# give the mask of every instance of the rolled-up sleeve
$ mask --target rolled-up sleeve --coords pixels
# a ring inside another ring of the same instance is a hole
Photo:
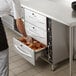
[[[21,5],[19,0],[12,0],[12,7],[13,15],[15,19],[21,18]]]

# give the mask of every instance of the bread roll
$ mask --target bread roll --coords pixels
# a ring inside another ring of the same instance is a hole
[[[40,43],[38,41],[35,46],[38,48],[40,47]]]
[[[25,41],[24,37],[22,37],[18,39],[20,40],[18,41],[24,42],[25,42]]]

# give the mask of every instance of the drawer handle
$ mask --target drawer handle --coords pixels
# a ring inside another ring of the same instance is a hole
[[[37,16],[33,13],[31,14],[35,17]]]
[[[35,27],[31,27],[34,29],[35,29]]]
[[[31,14],[34,15],[34,13]]]
[[[32,57],[30,54],[27,54],[22,51],[21,50],[20,48],[15,45],[16,49],[21,53],[27,56]]]

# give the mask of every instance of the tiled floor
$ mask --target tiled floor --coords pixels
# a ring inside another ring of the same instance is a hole
[[[51,65],[50,65],[44,61],[40,59],[37,61],[37,65],[35,66],[32,65],[23,58],[18,54],[14,51],[17,49],[14,48],[12,38],[14,37],[18,37],[18,35],[9,29],[7,28],[5,28],[6,30],[8,40],[9,46],[9,76],[69,76],[69,64],[66,62],[62,63],[64,64],[58,65],[59,67],[54,71],[55,72],[51,71]],[[74,72],[74,76],[76,76],[76,69]],[[76,63],[74,68],[75,70],[76,68]]]

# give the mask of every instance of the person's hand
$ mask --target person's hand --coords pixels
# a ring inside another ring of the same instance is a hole
[[[28,43],[32,43],[32,38],[26,34],[26,33],[25,29],[24,24],[21,18],[20,19],[16,19],[16,21],[17,27],[19,31],[25,38]]]
[[[17,19],[16,20],[17,27],[19,31],[23,36],[27,37],[27,35],[25,29],[24,24],[21,18]]]
[[[32,37],[31,37],[27,35],[25,38],[26,40],[29,44],[32,43]]]

